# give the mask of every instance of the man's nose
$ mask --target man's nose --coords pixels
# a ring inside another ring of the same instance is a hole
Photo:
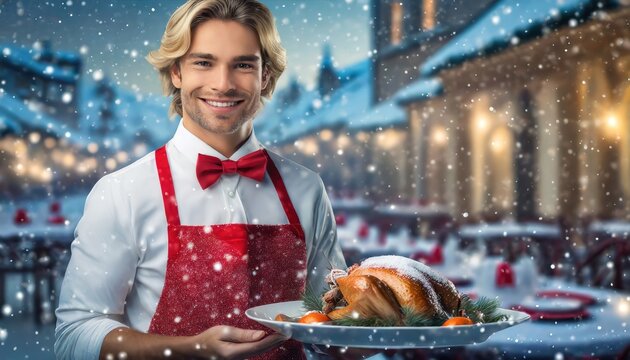
[[[213,74],[212,83],[212,89],[221,92],[226,92],[235,88],[235,82],[234,84],[233,74],[229,66],[217,66]]]

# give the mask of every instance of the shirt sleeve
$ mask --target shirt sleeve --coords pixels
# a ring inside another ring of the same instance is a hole
[[[55,352],[58,359],[98,359],[104,337],[113,329],[128,326],[123,323],[125,299],[131,288],[139,258],[133,235],[131,216],[127,200],[117,180],[110,176],[106,176],[97,183],[87,197],[84,213],[75,230],[75,238],[71,247],[71,258],[64,277],[60,295],[59,306],[56,311],[57,318]]]
[[[307,290],[315,292],[317,294],[321,293],[326,287],[325,278],[332,268],[346,269],[346,265],[340,245],[337,238],[336,224],[331,204],[326,192],[324,184],[319,178],[319,195],[315,204],[315,209],[313,229],[314,238],[312,242],[313,246],[310,252],[307,261],[308,267],[307,286]]]

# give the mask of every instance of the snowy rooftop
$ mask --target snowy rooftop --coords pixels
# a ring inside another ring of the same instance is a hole
[[[406,116],[405,112],[397,103],[394,97],[382,102],[373,108],[366,114],[350,121],[349,124],[349,128],[353,130],[370,130],[379,127],[384,127],[400,125],[406,122]]]
[[[102,120],[99,114],[103,105],[103,100],[97,90],[101,82],[108,82],[115,92],[115,101],[113,109],[115,118],[110,125],[110,133],[105,135],[109,143],[116,149],[128,148],[137,141],[145,141],[151,146],[160,146],[170,139],[174,133],[178,123],[177,119],[169,120],[168,115],[169,98],[161,96],[149,96],[132,92],[109,82],[106,77],[98,82],[91,79],[85,79],[80,86],[81,91],[80,112],[81,118],[78,131],[74,137],[78,137],[85,141],[97,141],[101,134],[94,130],[99,127]]]
[[[51,63],[38,60],[42,53],[40,50],[31,48],[21,48],[11,45],[0,44],[2,51],[2,56],[0,56],[0,61],[23,70],[36,74],[42,77],[61,82],[72,83],[78,79],[78,75],[73,70]],[[69,63],[79,61],[78,56],[65,52],[54,52],[53,55],[58,61]]]
[[[604,7],[613,7],[617,1],[572,0],[539,0],[533,1],[511,0],[502,0],[497,2],[482,16],[466,28],[432,56],[427,59],[421,69],[421,73],[426,76],[432,75],[445,68],[455,66],[469,59],[498,51],[512,45],[517,45],[522,42],[540,35],[544,29],[555,29],[567,23],[571,26],[576,26],[579,20],[586,18],[599,6]]]
[[[437,78],[432,78],[428,79],[422,78],[402,89],[397,92],[394,97],[397,102],[402,105],[411,102],[422,100],[426,100],[441,95],[443,91],[443,87],[441,81]]]
[[[390,98],[373,107],[366,113],[362,116],[350,119],[348,125],[349,129],[356,130],[370,130],[379,127],[393,127],[406,124],[407,117],[403,106],[407,103],[414,101],[426,100],[441,95],[443,90],[442,85],[439,79],[431,78],[433,79],[420,79],[412,83],[400,90]]]
[[[319,103],[319,95],[317,90],[306,91],[302,87],[302,91],[298,100],[294,103],[288,104],[281,100],[281,95],[285,89],[283,89],[274,95],[269,103],[265,107],[263,111],[257,118],[254,123],[256,127],[257,136],[262,142],[283,141],[286,137],[286,133],[295,126],[304,125],[315,110],[315,105]]]
[[[78,97],[79,122],[77,126],[48,114],[43,107],[47,99],[25,100],[14,94],[14,87],[7,87],[0,95],[0,134],[8,133],[21,134],[25,131],[39,131],[60,138],[67,138],[69,142],[81,146],[86,145],[91,142],[104,140],[116,150],[130,147],[139,140],[150,146],[159,146],[171,137],[177,125],[177,121],[168,121],[168,99],[162,96],[158,97],[142,95],[122,88],[104,78],[96,81],[90,77],[80,77],[70,69],[47,62],[39,61],[40,56],[54,61],[71,64],[80,62],[80,55],[72,53],[59,51],[52,53],[48,48],[21,48],[13,45],[9,46],[0,46],[1,51],[0,62],[16,68],[16,71],[41,73],[44,78],[64,81],[79,82],[78,94],[70,94]],[[100,114],[106,101],[97,89],[106,83],[112,89],[114,96],[113,103],[108,105],[113,113],[112,119],[107,120],[110,132],[106,133],[99,130],[105,123]]]
[[[296,138],[304,134],[314,132],[324,128],[334,128],[347,126],[354,119],[365,114],[369,111],[371,94],[370,89],[370,82],[371,76],[367,73],[363,73],[334,92],[329,100],[324,100],[321,106],[304,127],[294,127],[289,136]]]
[[[349,125],[356,119],[368,113],[370,108],[371,90],[371,76],[369,72],[369,60],[365,60],[338,71],[340,78],[347,81],[328,97],[322,98],[317,90],[302,90],[299,100],[292,104],[283,103],[280,99],[286,89],[279,91],[266,106],[257,121],[257,135],[264,143],[273,141],[284,142],[293,140],[310,133],[314,133],[322,129],[344,127]]]

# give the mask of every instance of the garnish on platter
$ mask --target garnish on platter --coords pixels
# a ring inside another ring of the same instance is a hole
[[[436,271],[421,263],[401,256],[380,256],[369,258],[344,270],[332,269],[326,279],[331,289],[321,294],[306,292],[303,297],[304,308],[309,312],[296,321],[280,314],[275,318],[291,322],[328,324],[346,326],[388,327],[395,326],[417,327],[426,326],[455,326],[497,322],[508,318],[498,310],[499,301],[483,298],[473,301],[468,296],[459,293],[451,281]]]

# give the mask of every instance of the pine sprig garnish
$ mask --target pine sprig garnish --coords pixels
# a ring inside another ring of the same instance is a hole
[[[402,308],[403,316],[403,323],[399,324],[396,319],[383,319],[375,317],[373,318],[363,318],[345,317],[334,321],[334,325],[351,326],[380,327],[408,326],[409,327],[439,326],[447,319],[446,316],[442,316],[438,315],[434,316],[429,316],[422,314],[415,313],[412,309],[404,307]]]
[[[403,321],[405,326],[413,327],[434,326],[439,326],[447,320],[447,316],[442,316],[438,314],[434,316],[428,316],[424,314],[420,314],[415,312],[410,308],[402,307],[403,315]]]
[[[390,327],[397,326],[397,322],[396,319],[367,318],[361,318],[345,317],[340,319],[332,321],[335,325],[346,326],[352,326],[375,327]]]
[[[324,290],[318,292],[309,287],[308,286],[302,296],[303,306],[306,311],[322,311],[324,306],[324,302],[321,295],[317,294],[323,294]]]
[[[490,299],[485,297],[481,297],[475,301],[471,300],[467,295],[463,294],[461,296],[461,302],[460,309],[464,310],[466,316],[470,318],[475,323],[488,323],[508,320],[506,316],[498,313],[497,310],[499,307],[499,301],[496,299]]]

